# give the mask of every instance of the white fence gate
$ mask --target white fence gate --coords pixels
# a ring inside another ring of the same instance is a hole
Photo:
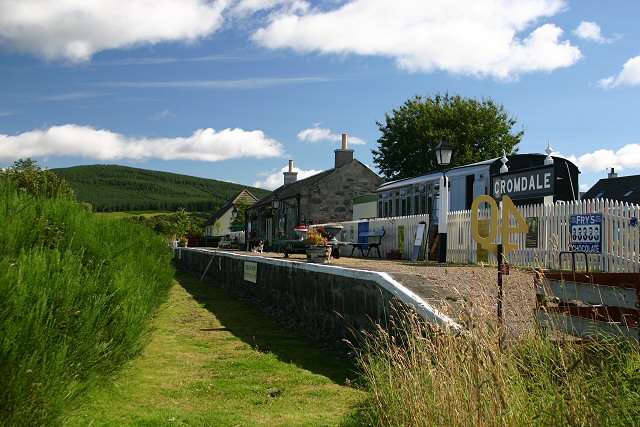
[[[558,257],[559,251],[570,251],[570,216],[576,214],[602,213],[602,254],[588,254],[590,270],[610,272],[640,272],[640,233],[637,225],[640,214],[640,206],[608,200],[598,199],[573,202],[558,202],[554,204],[544,204],[521,206],[517,208],[523,217],[537,217],[539,226],[537,240],[537,248],[526,248],[526,237],[523,233],[511,235],[511,241],[518,244],[518,248],[508,254],[508,260],[514,266],[559,268]],[[448,215],[447,261],[451,262],[476,263],[478,259],[478,246],[471,236],[471,211],[455,211]],[[487,220],[491,217],[488,210],[480,210],[478,218]],[[577,268],[584,268],[582,257],[577,257]],[[570,268],[568,256],[563,261],[563,268]],[[495,264],[496,260],[493,255],[489,255],[489,262]],[[502,219],[501,212],[497,215],[500,228]],[[501,243],[501,236],[498,234],[496,243]],[[513,226],[515,221],[511,219]]]
[[[384,218],[379,218],[364,220],[341,222],[339,223],[345,227],[337,237],[338,240],[344,242],[358,242],[358,224],[368,222],[368,231],[381,231],[384,229],[385,233],[381,240],[380,250],[383,257],[386,257],[387,253],[394,251],[400,252],[402,259],[410,259],[412,252],[416,233],[419,223],[424,222],[429,224],[429,214],[419,215]],[[351,255],[351,246],[347,246],[343,248],[343,255]],[[404,237],[401,242],[399,239],[400,229],[403,229]],[[355,249],[353,256],[361,256],[360,251]],[[377,256],[377,251],[372,250],[370,256],[372,257]],[[428,238],[426,229],[424,239]],[[314,227],[324,225],[322,224],[314,225]]]

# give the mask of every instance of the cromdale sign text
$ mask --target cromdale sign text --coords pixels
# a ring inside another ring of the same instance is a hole
[[[554,194],[554,169],[552,165],[541,168],[531,169],[524,171],[509,172],[492,177],[492,196],[497,199],[503,198],[501,196],[507,195],[514,199],[548,196]]]

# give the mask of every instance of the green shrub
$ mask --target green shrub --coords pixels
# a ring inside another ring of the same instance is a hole
[[[41,189],[32,193],[17,189],[15,180],[0,177],[0,331],[0,425],[41,425],[55,423],[66,408],[75,404],[86,390],[97,385],[127,360],[141,351],[150,332],[149,320],[161,302],[166,299],[173,275],[170,250],[164,241],[146,228],[129,222],[100,218],[67,197],[48,199]]]

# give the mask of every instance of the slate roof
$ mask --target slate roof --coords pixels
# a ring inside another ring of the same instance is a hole
[[[640,175],[633,175],[621,177],[601,179],[590,189],[582,196],[582,199],[595,199],[600,198],[620,201],[629,203],[640,204]]]
[[[253,209],[265,205],[269,205],[276,196],[280,200],[295,197],[300,194],[301,190],[311,186],[318,182],[336,170],[332,168],[298,181],[285,186],[281,186],[276,189],[270,194],[262,198],[248,208]]]

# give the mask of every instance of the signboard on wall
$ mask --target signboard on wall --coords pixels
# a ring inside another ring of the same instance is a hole
[[[513,199],[519,199],[537,197],[549,196],[554,194],[554,186],[555,178],[553,165],[549,165],[541,168],[529,169],[525,171],[517,171],[500,174],[492,177],[491,193],[493,198],[500,199],[506,195]]]
[[[423,248],[423,244],[425,235],[426,223],[420,222],[416,231],[415,240],[411,257],[411,261],[417,261],[420,257]]]
[[[244,264],[244,280],[249,282],[256,283],[257,283],[257,263],[255,262],[245,261]]]
[[[538,217],[527,217],[526,221],[528,228],[528,232],[526,233],[525,244],[526,248],[538,248],[538,239],[539,221]]]
[[[602,214],[580,214],[578,215],[571,215],[570,220],[571,246],[571,251],[580,251],[590,253],[602,253]]]

